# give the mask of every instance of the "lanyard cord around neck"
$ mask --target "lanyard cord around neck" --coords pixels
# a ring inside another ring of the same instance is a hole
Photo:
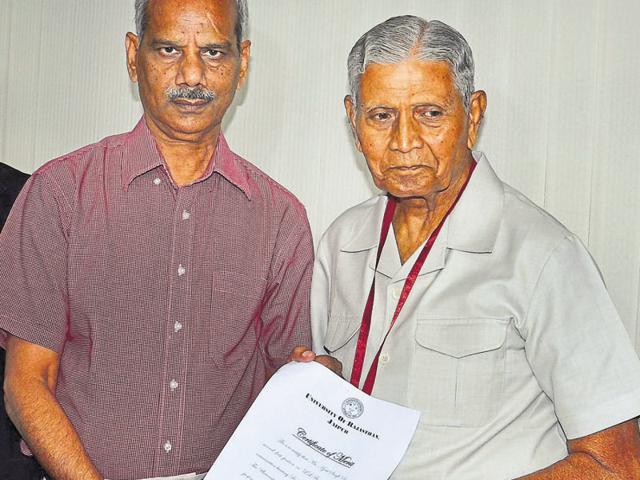
[[[362,390],[368,394],[372,392],[377,372],[379,357],[383,347],[411,291],[419,273],[445,221],[459,200],[467,185],[475,168],[476,163],[472,162],[466,180],[452,205],[431,234],[422,249],[407,278],[404,283],[391,323],[375,356],[364,383]],[[375,278],[380,258],[393,218],[396,206],[396,200],[389,196],[385,210],[377,253],[373,280],[363,314],[355,354],[350,383],[359,388],[370,329],[375,293]]]

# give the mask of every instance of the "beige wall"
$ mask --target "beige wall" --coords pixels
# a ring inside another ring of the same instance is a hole
[[[306,205],[316,239],[339,212],[371,195],[372,190],[362,159],[353,151],[341,103],[346,90],[345,66],[348,49],[367,28],[393,15],[411,13],[442,20],[461,30],[473,48],[477,66],[476,86],[488,92],[489,108],[480,144],[502,177],[549,211],[584,239],[599,264],[629,332],[640,349],[640,175],[638,156],[640,149],[640,56],[639,1],[631,0],[250,0],[252,50],[251,79],[226,123],[230,145],[297,194]],[[124,32],[132,28],[133,0],[0,0],[0,161],[30,172],[51,158],[113,133],[131,129],[141,112],[140,103],[126,76],[123,49]]]

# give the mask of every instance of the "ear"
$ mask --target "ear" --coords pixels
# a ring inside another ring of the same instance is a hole
[[[351,96],[347,95],[344,99],[344,103],[346,112],[348,119],[354,138],[357,149],[362,153],[362,148],[357,133],[356,125],[357,115],[357,107],[354,102]]]
[[[136,62],[138,49],[140,44],[140,39],[134,33],[128,32],[125,38],[125,45],[127,61],[127,67],[129,76],[132,82],[137,82],[138,80],[137,64]]]
[[[476,143],[479,135],[480,127],[487,105],[487,97],[485,91],[480,90],[473,93],[471,97],[468,116],[469,120],[468,136],[467,145],[469,149],[472,149]]]
[[[248,73],[249,67],[250,54],[251,42],[248,40],[244,40],[240,45],[240,56],[241,62],[239,75],[239,79],[237,89],[239,89],[243,86],[246,81]]]

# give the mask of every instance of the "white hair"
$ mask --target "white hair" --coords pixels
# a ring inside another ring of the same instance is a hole
[[[348,66],[349,84],[352,98],[358,109],[358,97],[361,77],[368,65],[372,63],[385,64],[394,64],[412,58],[424,61],[446,61],[450,66],[454,83],[462,98],[465,110],[468,111],[471,95],[474,90],[474,63],[471,49],[462,35],[451,27],[437,20],[427,21],[419,17],[408,15],[391,18],[375,26],[361,37],[352,48],[348,58]]]
[[[235,0],[237,11],[237,18],[235,28],[235,32],[238,45],[243,39],[247,32],[248,18],[248,11],[247,0]],[[142,38],[148,25],[148,5],[150,0],[135,0],[135,16],[136,32],[138,37]]]

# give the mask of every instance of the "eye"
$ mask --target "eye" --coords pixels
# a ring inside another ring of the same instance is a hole
[[[372,120],[376,122],[386,122],[392,119],[392,114],[388,112],[384,111],[378,111],[370,114],[369,117]]]
[[[418,117],[423,118],[429,120],[438,119],[438,118],[443,116],[443,111],[437,108],[433,107],[429,107],[427,108],[421,109],[417,111],[417,113]]]
[[[224,56],[224,52],[223,52],[219,50],[212,49],[208,49],[203,52],[204,56],[209,59],[216,60],[220,59]]]
[[[177,53],[178,51],[175,47],[171,46],[163,46],[165,47],[160,47],[159,50],[160,54],[164,56],[171,56]]]

